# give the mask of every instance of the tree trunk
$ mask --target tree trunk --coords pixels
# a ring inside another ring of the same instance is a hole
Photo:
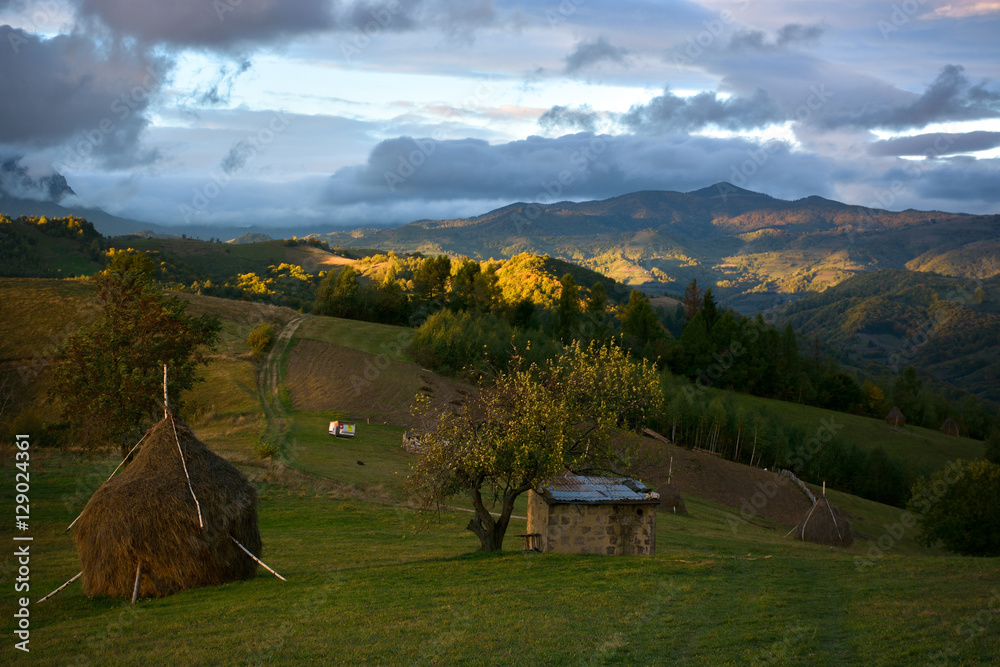
[[[500,513],[495,519],[484,504],[479,489],[470,490],[470,496],[473,502],[475,513],[474,518],[470,520],[466,527],[480,539],[480,551],[502,551],[502,545],[516,498],[521,494],[529,489],[531,485],[522,485],[509,491],[504,495]]]

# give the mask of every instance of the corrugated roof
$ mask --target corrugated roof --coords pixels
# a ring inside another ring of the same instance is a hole
[[[650,494],[650,489],[635,479],[577,475],[570,473],[554,479],[541,487],[540,494],[550,504],[564,503],[587,504],[620,504],[659,503],[658,498]]]

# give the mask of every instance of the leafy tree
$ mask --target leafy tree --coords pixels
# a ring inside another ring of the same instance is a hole
[[[426,399],[418,408],[434,425],[422,438],[424,449],[409,480],[410,489],[427,504],[441,504],[451,495],[461,493],[470,497],[476,513],[467,526],[480,540],[480,550],[499,551],[502,545],[516,498],[567,468],[576,472],[623,471],[630,461],[630,449],[613,441],[616,434],[638,428],[661,399],[658,376],[651,363],[631,361],[627,352],[615,346],[583,345],[575,342],[558,357],[542,364],[530,364],[516,359],[510,372],[499,372],[460,413],[444,411],[434,416]],[[491,507],[500,511],[496,519],[490,513]]]
[[[355,269],[349,265],[338,271],[328,273],[323,279],[317,289],[314,310],[317,314],[346,318],[356,317],[359,309],[359,285]]]
[[[251,354],[255,359],[259,360],[269,348],[273,341],[274,334],[272,325],[267,322],[261,322],[251,331],[246,340],[249,349]]]
[[[438,306],[443,304],[447,291],[448,284],[451,274],[451,259],[445,255],[441,255],[435,258],[430,257],[423,260],[418,267],[414,274],[414,291],[419,300]]]
[[[196,365],[206,362],[203,350],[214,346],[221,326],[218,318],[209,316],[190,317],[185,312],[185,304],[174,297],[166,297],[156,285],[154,264],[146,254],[120,252],[113,255],[107,268],[94,277],[103,313],[101,320],[82,328],[59,349],[56,356],[54,394],[62,399],[64,417],[78,443],[92,446],[109,443],[119,444],[123,458],[135,440],[162,407],[163,364],[168,365],[168,389],[173,408],[180,407],[180,393],[194,384]]]
[[[969,462],[960,461],[929,477],[918,480],[913,486],[908,509],[916,515],[922,532],[917,539],[928,547],[940,541],[949,550],[960,554],[974,556],[1000,556],[1000,465],[984,460]]]

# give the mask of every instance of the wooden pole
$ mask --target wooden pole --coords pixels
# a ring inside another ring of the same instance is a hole
[[[148,433],[143,435],[143,436],[123,459],[109,476],[106,481],[110,480],[134,452],[144,440]],[[84,510],[77,516],[64,532],[66,532],[72,528],[82,515],[86,508],[85,506]]]
[[[70,584],[76,580],[82,575],[82,570],[62,585],[47,595],[37,601],[36,604],[46,600],[53,596],[62,590]]]
[[[171,416],[171,423],[175,437],[175,441],[179,451],[183,467],[191,495],[195,502],[200,526],[202,528],[204,527],[203,523],[202,514],[200,508],[200,504],[194,492],[186,466],[186,464],[176,431],[176,429],[173,418]]]
[[[136,575],[135,580],[133,593],[131,601],[134,605],[137,600],[138,596],[141,573],[141,564],[137,563]]]
[[[166,419],[169,411],[168,404],[167,379],[167,364],[164,364],[163,369],[164,372],[163,377],[164,399],[164,419]]]
[[[258,563],[270,572],[283,581],[288,581],[267,565],[248,550],[234,537],[230,535],[231,540],[243,551]]]

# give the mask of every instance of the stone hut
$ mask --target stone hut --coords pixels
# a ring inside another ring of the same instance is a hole
[[[529,491],[526,544],[531,548],[546,553],[603,554],[614,555],[651,555],[655,553],[656,535],[656,508],[660,503],[659,496],[639,481],[631,479],[575,475],[568,472],[539,488]]]

